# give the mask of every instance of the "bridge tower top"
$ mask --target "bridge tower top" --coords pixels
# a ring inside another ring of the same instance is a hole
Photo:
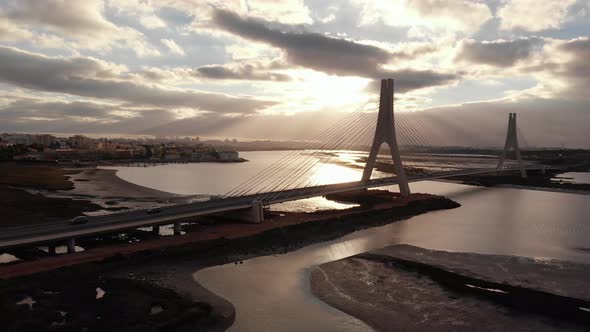
[[[401,196],[406,197],[410,195],[410,191],[406,174],[402,164],[396,137],[394,118],[393,105],[394,99],[393,95],[394,91],[394,79],[382,79],[381,84],[380,101],[378,119],[374,137],[369,156],[363,173],[362,180],[363,184],[369,181],[375,164],[377,155],[380,148],[383,143],[387,143],[389,147],[396,174],[399,180],[399,185]]]
[[[501,168],[502,167],[507,156],[507,154],[510,149],[514,150],[516,156],[516,160],[518,161],[521,175],[522,179],[527,177],[525,166],[521,156],[521,152],[519,147],[518,140],[516,120],[516,113],[509,113],[509,120],[508,124],[507,135],[505,145],[502,154],[498,163],[497,168]]]

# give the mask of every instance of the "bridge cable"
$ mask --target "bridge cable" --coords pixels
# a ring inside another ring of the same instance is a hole
[[[290,165],[290,168],[296,169],[296,172],[289,175],[296,178],[302,175],[301,170],[305,164],[314,159],[316,155],[326,153],[322,150],[330,145],[333,149],[335,142],[341,140],[341,136],[345,135],[350,134],[351,131],[341,131],[333,136],[332,139],[326,141],[322,147],[320,147],[311,153],[308,153],[306,157],[301,160],[298,164]],[[291,179],[290,177],[285,177],[283,180],[275,184],[273,188],[267,191],[270,192],[275,191],[278,187],[286,183],[288,184]],[[359,124],[355,117],[355,127]],[[259,191],[262,192],[268,188],[266,187],[262,189]]]
[[[282,167],[286,163],[290,162],[294,156],[300,155],[300,149],[293,151],[276,161],[268,167],[262,170],[254,176],[247,180],[228,192],[222,197],[229,197],[240,196],[248,192],[249,188],[251,191],[251,185],[253,184],[258,185],[257,181],[271,170]],[[369,100],[354,111],[348,114],[330,127],[319,134],[301,148],[308,149],[318,144],[327,136],[331,135],[334,130],[338,128],[343,122],[347,122],[350,118],[354,116],[356,111],[363,108],[374,100]]]
[[[309,170],[314,168],[314,167],[319,161],[323,161],[331,159],[334,155],[334,153],[327,155],[330,157],[326,157],[326,153],[320,150],[315,152],[317,153],[310,155],[316,159],[315,163],[310,163],[306,160],[298,165],[296,166],[297,170],[294,174],[295,181],[305,179],[304,175],[305,176]],[[344,131],[344,135],[341,135],[336,143],[327,143],[326,145],[331,144],[330,148],[333,150],[337,150],[341,147],[343,142],[345,142],[352,136],[359,133],[358,128],[364,125],[363,122],[364,115],[361,114],[354,125],[350,128],[348,130]],[[288,187],[293,185],[293,182],[287,181],[291,179],[285,179],[278,184],[268,192],[264,198],[268,197],[271,193],[279,190],[283,190]],[[322,154],[318,157],[316,157],[318,154]]]
[[[359,146],[359,142],[363,142],[367,133],[372,133],[371,129],[375,130],[374,129],[374,125],[370,122],[364,121],[365,123],[364,128],[356,129],[356,133],[349,142],[344,141],[337,147],[339,151],[348,150],[354,146]],[[329,164],[331,160],[335,157],[340,157],[340,154],[336,153],[332,153],[322,158],[317,160],[315,163],[308,167],[308,170],[321,169],[324,165]],[[307,188],[313,186],[317,186],[321,185],[321,179],[317,179],[306,177],[302,177],[300,181],[295,186],[295,188]]]

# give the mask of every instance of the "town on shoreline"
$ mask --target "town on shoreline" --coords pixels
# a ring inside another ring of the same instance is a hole
[[[52,162],[70,164],[94,165],[100,162],[116,163],[127,162],[159,163],[164,162],[240,162],[245,160],[240,158],[238,152],[226,146],[201,142],[198,137],[175,138],[143,138],[139,139],[123,138],[94,138],[81,135],[75,135],[68,137],[60,137],[48,134],[11,134],[5,133],[0,135],[0,161],[23,161]]]

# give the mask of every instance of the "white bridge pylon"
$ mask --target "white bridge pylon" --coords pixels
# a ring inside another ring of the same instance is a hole
[[[515,152],[516,158],[519,164],[520,173],[522,178],[527,178],[527,175],[523,160],[522,161],[521,153],[518,142],[517,133],[516,117],[516,113],[509,113],[509,120],[505,145],[497,166],[498,170],[502,167],[507,156],[508,151],[512,148]]]
[[[394,79],[382,79],[381,83],[380,102],[379,107],[378,120],[372,145],[368,159],[364,169],[361,182],[366,183],[370,180],[375,164],[378,152],[383,143],[387,143],[389,147],[396,175],[398,179],[400,191],[402,197],[409,197],[410,191],[408,181],[401,159],[396,137],[393,107]]]

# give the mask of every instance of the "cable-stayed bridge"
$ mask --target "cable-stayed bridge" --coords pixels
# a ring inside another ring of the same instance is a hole
[[[411,182],[448,178],[469,175],[517,172],[523,177],[527,177],[527,170],[543,170],[544,166],[524,163],[520,154],[519,139],[523,140],[518,131],[515,113],[510,114],[504,148],[499,158],[482,158],[467,166],[462,158],[459,162],[435,152],[433,147],[440,146],[444,138],[436,135],[422,124],[414,112],[405,112],[397,103],[393,95],[394,81],[390,79],[381,81],[381,93],[378,101],[369,101],[312,139],[300,150],[290,152],[265,169],[220,197],[208,201],[168,206],[158,211],[137,210],[91,217],[86,224],[72,225],[67,221],[50,224],[5,228],[0,236],[0,248],[48,243],[50,247],[57,242],[67,240],[68,252],[74,252],[76,237],[118,232],[139,227],[174,224],[174,234],[180,234],[181,222],[195,217],[223,213],[239,212],[248,222],[262,222],[264,218],[264,207],[274,204],[336,193],[394,185],[398,185],[402,198],[411,195],[410,186]],[[369,151],[368,156],[351,161],[354,166],[363,168],[362,177],[354,181],[335,183],[314,177],[314,173],[324,166],[340,162],[337,151]],[[386,158],[380,154],[383,143],[388,146]],[[507,160],[509,151],[514,153],[515,160]],[[376,177],[372,176],[375,167],[381,170]]]

